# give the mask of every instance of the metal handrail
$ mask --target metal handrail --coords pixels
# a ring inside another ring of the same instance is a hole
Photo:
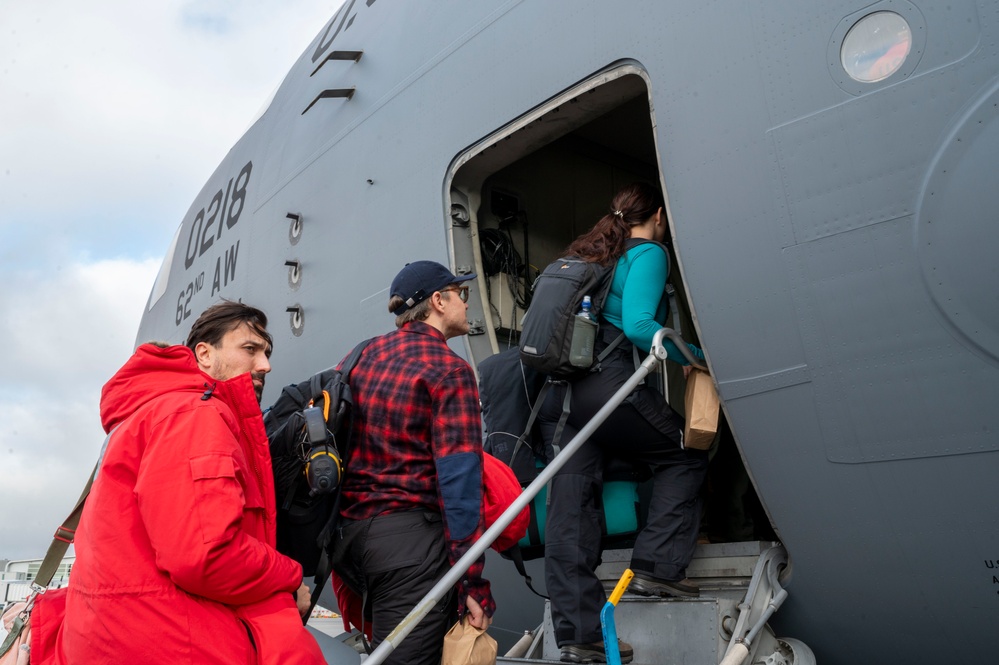
[[[594,432],[655,367],[656,363],[667,360],[667,352],[663,344],[663,338],[668,336],[692,365],[696,361],[679,335],[670,328],[662,328],[654,335],[651,352],[628,380],[546,467],[484,534],[468,550],[372,653],[365,661],[365,665],[380,665],[387,657],[460,579],[468,569],[486,550],[512,521],[536,496]]]
[[[655,334],[659,335],[661,333],[670,339],[675,344],[677,348],[691,366],[704,371],[709,371],[707,367],[692,353],[686,343],[678,332],[670,328],[663,328]],[[654,337],[653,348],[656,342]]]

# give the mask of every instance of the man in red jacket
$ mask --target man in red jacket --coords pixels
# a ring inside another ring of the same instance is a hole
[[[207,309],[193,326],[185,346],[142,345],[102,390],[101,418],[111,435],[76,535],[76,561],[65,599],[44,594],[39,621],[41,651],[32,653],[32,663],[267,664],[321,665],[325,662],[313,637],[303,628],[300,611],[310,601],[299,564],[275,550],[275,501],[269,451],[258,402],[270,364],[271,341],[263,312],[240,303],[224,301]],[[58,621],[58,603],[65,602],[65,617],[52,650],[48,617]]]

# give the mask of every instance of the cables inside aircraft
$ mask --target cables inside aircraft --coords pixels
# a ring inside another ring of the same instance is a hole
[[[480,230],[480,247],[484,271],[489,278],[498,274],[505,274],[508,288],[513,298],[516,307],[526,311],[530,301],[530,293],[524,282],[519,279],[527,268],[515,247],[508,226],[506,230],[489,228]]]

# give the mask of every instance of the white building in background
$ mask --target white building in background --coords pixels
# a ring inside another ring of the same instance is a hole
[[[31,593],[31,584],[37,574],[43,560],[39,559],[14,560],[6,562],[0,574],[0,608],[8,603],[25,599]],[[48,587],[53,588],[60,588],[68,584],[72,567],[75,561],[75,556],[66,556],[61,563]]]

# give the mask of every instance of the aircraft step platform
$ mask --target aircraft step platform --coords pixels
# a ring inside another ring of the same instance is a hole
[[[744,636],[756,622],[761,625],[752,635],[751,654],[755,657],[744,662],[764,662],[770,665],[811,665],[814,661],[806,647],[794,641],[777,640],[765,625],[765,609],[773,595],[767,590],[766,597],[753,601],[748,616],[740,620],[740,605],[746,598],[748,589],[761,587],[753,577],[767,578],[765,560],[775,559],[775,551],[780,553],[777,565],[784,562],[783,548],[773,542],[744,542],[699,545],[688,571],[688,577],[700,584],[700,598],[669,598],[647,597],[626,593],[615,608],[614,617],[619,638],[633,646],[635,665],[717,665],[726,656],[734,629]],[[543,622],[528,644],[527,637],[506,655],[498,658],[497,663],[542,663],[559,661],[559,650],[555,641],[549,605],[546,601]],[[611,550],[604,553],[604,560],[597,572],[609,595],[630,562],[631,550]]]

